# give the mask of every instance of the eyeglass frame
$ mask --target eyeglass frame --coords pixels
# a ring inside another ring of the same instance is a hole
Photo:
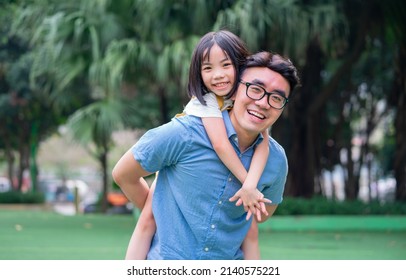
[[[257,101],[258,101],[267,96],[267,103],[273,108],[278,110],[282,110],[287,104],[289,102],[289,98],[288,98],[277,92],[267,92],[265,88],[257,84],[243,81],[244,80],[239,80],[240,83],[245,85],[246,87],[246,96],[251,99]],[[248,93],[248,89],[250,85],[254,85],[262,89],[264,93],[261,98],[257,99],[255,99],[249,96]],[[274,94],[275,94],[283,98],[284,98],[285,102],[281,108],[277,108],[271,105],[269,101],[270,100],[269,97]]]

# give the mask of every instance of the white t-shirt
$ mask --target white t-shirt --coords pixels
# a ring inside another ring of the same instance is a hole
[[[199,100],[194,97],[189,101],[184,110],[187,115],[191,115],[199,117],[213,117],[222,118],[222,111],[229,107],[233,106],[233,101],[229,99],[224,99],[224,103],[221,109],[219,104],[214,93],[210,92],[202,96],[205,101],[206,105],[201,104]]]

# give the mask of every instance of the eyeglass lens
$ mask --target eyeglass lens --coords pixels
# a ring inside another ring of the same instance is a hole
[[[281,109],[285,106],[286,102],[285,98],[276,93],[268,93],[261,87],[254,84],[250,84],[248,83],[246,84],[247,88],[247,96],[255,100],[259,100],[263,98],[266,95],[268,95],[268,104],[273,107],[277,109]]]

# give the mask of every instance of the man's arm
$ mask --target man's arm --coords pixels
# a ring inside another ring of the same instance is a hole
[[[133,155],[131,149],[122,156],[113,169],[112,174],[114,181],[119,185],[123,192],[127,197],[137,208],[142,209],[145,203],[149,190],[148,183],[142,178],[151,174],[143,169],[139,162],[135,160]]]

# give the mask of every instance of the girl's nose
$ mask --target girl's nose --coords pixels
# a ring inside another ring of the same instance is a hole
[[[214,77],[215,78],[223,78],[225,76],[223,71],[219,70],[215,72]]]

